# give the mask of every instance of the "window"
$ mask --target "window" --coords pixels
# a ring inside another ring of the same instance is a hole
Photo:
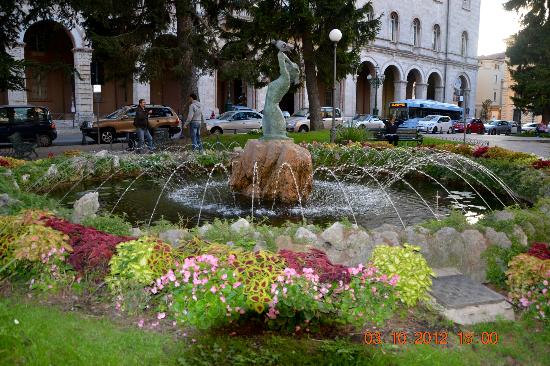
[[[499,76],[495,75],[495,82],[494,80],[495,84],[498,82],[498,77]]]
[[[397,42],[398,40],[399,23],[399,19],[397,13],[393,12],[392,12],[390,16],[390,40],[393,42]]]
[[[432,49],[437,52],[439,52],[441,49],[440,38],[441,40],[441,30],[439,25],[437,24],[435,24],[433,30]]]
[[[28,121],[37,122],[47,119],[46,113],[42,108],[36,107],[31,108],[23,107],[16,107],[12,109],[14,114],[13,123],[24,123]]]
[[[467,56],[468,44],[468,35],[466,31],[465,30],[462,34],[461,41],[461,55],[465,57]]]
[[[496,94],[498,93],[494,92],[494,96],[493,101],[496,102]]]
[[[366,13],[366,17],[367,21],[373,21],[374,19],[374,12],[372,7],[370,6],[369,5],[368,11]]]
[[[413,30],[412,34],[413,38],[413,44],[415,47],[419,47],[420,45],[420,27],[421,29],[420,20],[417,18],[416,17],[413,21],[413,27],[412,25]]]
[[[464,9],[470,10],[470,0],[463,0],[462,3],[463,10]]]

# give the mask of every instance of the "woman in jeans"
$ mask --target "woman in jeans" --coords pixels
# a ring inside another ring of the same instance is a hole
[[[187,120],[186,118],[186,123],[189,123],[190,127],[190,131],[193,149],[194,150],[202,151],[203,149],[200,136],[201,123],[205,122],[202,110],[202,105],[198,101],[197,95],[192,92],[189,96],[190,105]]]

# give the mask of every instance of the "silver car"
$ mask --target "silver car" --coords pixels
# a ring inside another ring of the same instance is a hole
[[[492,121],[484,124],[485,130],[487,134],[494,135],[499,135],[502,133],[507,135],[511,134],[512,127],[510,123],[506,121],[500,120],[494,120]]]
[[[229,111],[224,113],[215,119],[207,120],[207,129],[212,134],[247,132],[251,130],[260,129],[262,125],[262,115],[254,110],[238,110],[236,111]]]
[[[292,132],[307,132],[311,130],[310,125],[309,108],[303,108],[298,111],[294,113],[291,117],[287,119],[287,131]],[[330,129],[332,124],[332,107],[321,107],[321,117],[323,121],[323,129]],[[343,119],[340,110],[336,107],[335,122],[335,126],[343,125]]]

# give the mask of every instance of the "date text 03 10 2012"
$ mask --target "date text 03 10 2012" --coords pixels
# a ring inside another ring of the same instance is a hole
[[[447,345],[449,333],[445,331],[420,332],[420,331],[409,334],[405,331],[395,332],[391,332],[388,342],[386,341],[381,332],[375,331],[368,331],[364,333],[364,343],[368,345],[380,345],[386,343],[398,345],[413,344],[419,344]],[[468,331],[461,331],[456,334],[458,338],[458,343],[462,345],[474,344],[491,345],[496,345],[499,341],[498,332],[486,332],[476,333]]]

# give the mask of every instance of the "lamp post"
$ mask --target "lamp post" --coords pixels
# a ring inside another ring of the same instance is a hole
[[[373,84],[375,88],[375,98],[374,103],[373,116],[378,116],[379,114],[377,103],[377,98],[378,88],[383,84],[385,79],[385,75],[380,75],[379,72],[379,68],[377,65],[375,68],[375,73],[374,78],[370,73],[367,77],[367,80]]]
[[[334,46],[334,52],[333,73],[332,108],[332,122],[330,134],[330,139],[331,143],[335,143],[336,134],[335,123],[336,105],[335,107],[336,85],[336,59],[337,43],[341,40],[342,36],[342,32],[338,29],[332,29],[329,34],[329,39],[333,42]]]

